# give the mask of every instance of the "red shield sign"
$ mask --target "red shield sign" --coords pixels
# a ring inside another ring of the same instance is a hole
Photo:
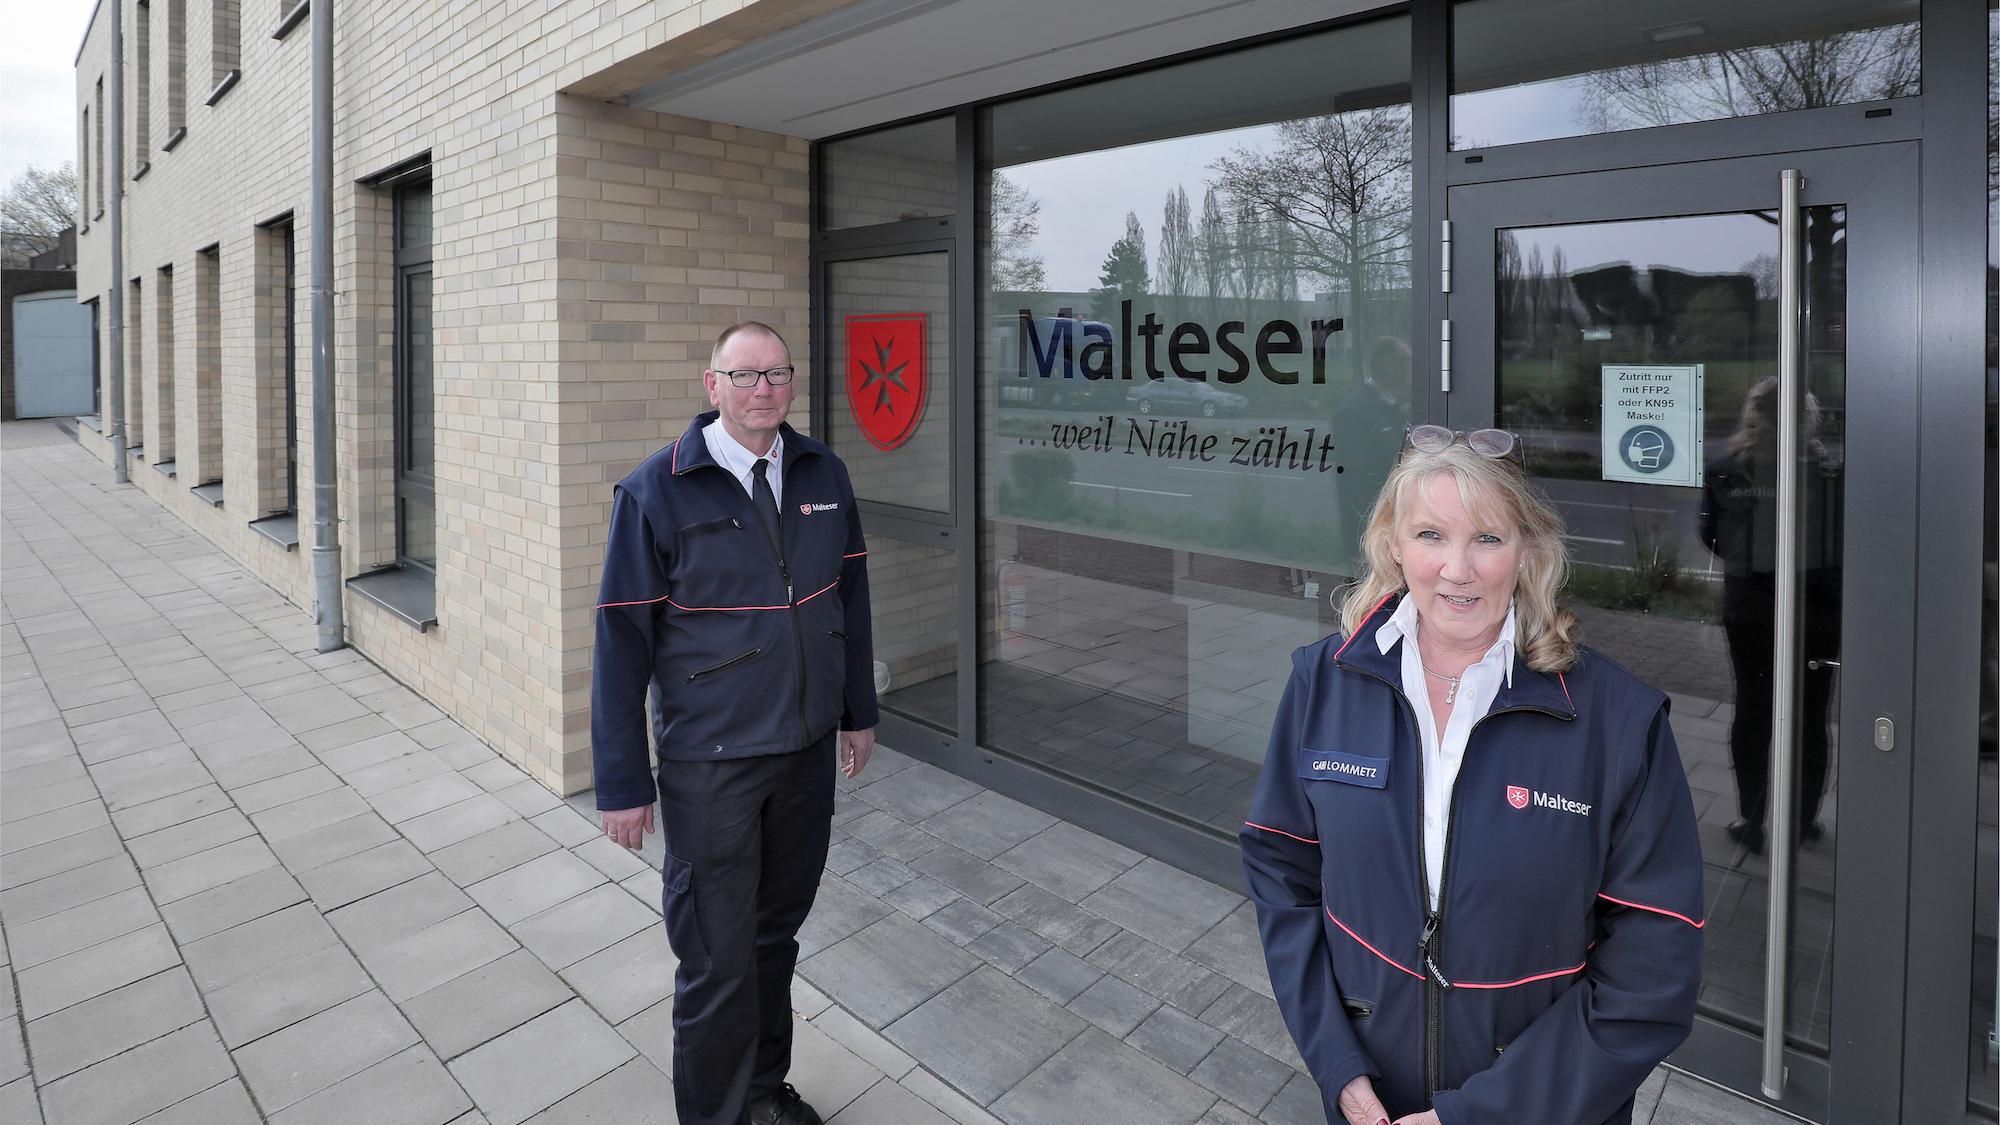
[[[1515,809],[1523,809],[1529,804],[1529,791],[1524,787],[1509,785],[1506,791],[1507,801]]]
[[[895,450],[912,436],[922,417],[926,391],[925,349],[927,340],[925,313],[859,314],[846,317],[846,390],[851,411],[867,440],[883,451]]]

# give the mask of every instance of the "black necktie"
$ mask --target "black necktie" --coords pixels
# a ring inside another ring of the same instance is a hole
[[[767,472],[770,462],[765,458],[759,458],[753,467],[753,507],[775,546],[779,541],[776,498],[767,478]]]

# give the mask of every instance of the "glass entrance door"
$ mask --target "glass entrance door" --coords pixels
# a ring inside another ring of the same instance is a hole
[[[1520,434],[1530,473],[1563,513],[1576,568],[1569,595],[1591,645],[1674,697],[1672,720],[1694,794],[1706,866],[1707,922],[1699,1026],[1674,1063],[1814,1120],[1885,1120],[1896,1113],[1898,1033],[1908,826],[1908,753],[1894,738],[1907,712],[1913,614],[1915,455],[1915,146],[1865,148],[1452,188],[1448,424],[1460,429],[1495,424]],[[1787,169],[1803,177],[1791,207],[1780,189]]]

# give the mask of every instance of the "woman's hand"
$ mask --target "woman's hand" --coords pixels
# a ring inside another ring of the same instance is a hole
[[[1441,1125],[1441,1121],[1435,1111],[1428,1110],[1417,1114],[1407,1116],[1398,1120],[1394,1125]]]
[[[1348,1125],[1388,1125],[1389,1118],[1385,1109],[1374,1093],[1370,1076],[1363,1075],[1354,1079],[1343,1088],[1337,1100],[1338,1107]]]

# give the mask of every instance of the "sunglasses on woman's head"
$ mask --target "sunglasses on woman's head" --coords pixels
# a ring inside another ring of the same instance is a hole
[[[1463,437],[1471,450],[1478,455],[1491,459],[1503,459],[1514,451],[1517,445],[1516,435],[1508,431],[1492,428],[1486,428],[1469,431],[1456,431],[1444,426],[1427,424],[1410,427],[1407,432],[1408,444],[1423,453],[1439,453],[1450,447],[1458,438]]]

